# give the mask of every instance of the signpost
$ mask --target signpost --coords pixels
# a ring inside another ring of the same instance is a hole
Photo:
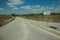
[[[44,11],[44,15],[50,15],[51,14],[50,11]]]

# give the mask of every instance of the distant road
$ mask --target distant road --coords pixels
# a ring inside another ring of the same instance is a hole
[[[41,28],[35,27],[35,26],[30,24],[30,22],[33,23],[33,21],[28,22],[30,21],[28,20],[26,20],[22,18],[18,17],[16,17],[16,19],[12,22],[8,24],[1,28],[0,29],[0,40],[60,40],[60,38],[56,38],[56,37],[49,34],[41,30],[39,29]],[[34,22],[37,24],[39,22]],[[42,23],[42,25],[43,25],[43,24]]]

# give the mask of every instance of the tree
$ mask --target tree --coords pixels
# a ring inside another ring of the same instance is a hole
[[[11,14],[13,16],[17,16],[15,14]]]

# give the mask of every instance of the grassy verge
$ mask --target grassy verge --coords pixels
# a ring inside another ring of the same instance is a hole
[[[26,15],[20,16],[26,19],[34,20],[41,21],[52,22],[59,22],[60,24],[60,15],[53,15],[47,16],[36,14],[32,15]]]
[[[9,23],[15,19],[15,18],[16,17],[12,16],[0,15],[0,27],[1,27]]]

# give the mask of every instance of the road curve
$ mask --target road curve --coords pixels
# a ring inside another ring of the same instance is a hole
[[[0,40],[60,40],[60,38],[57,38],[47,33],[45,33],[45,32],[40,30],[40,28],[38,28],[30,24],[29,23],[28,21],[19,17],[15,17],[17,18],[12,22],[8,24],[1,28],[0,29]]]

